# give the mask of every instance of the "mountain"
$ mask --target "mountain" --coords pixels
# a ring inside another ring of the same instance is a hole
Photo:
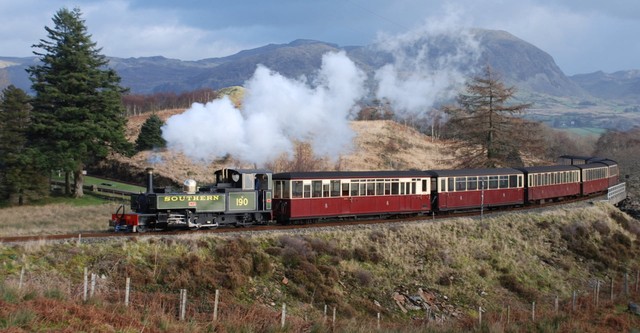
[[[110,66],[118,72],[122,79],[122,85],[130,88],[132,93],[145,94],[160,92],[183,92],[207,87],[212,89],[241,85],[252,76],[259,63],[285,76],[298,78],[303,76],[311,78],[321,64],[323,54],[330,51],[344,51],[362,69],[371,77],[376,70],[393,60],[392,55],[373,45],[342,47],[335,44],[310,40],[297,40],[287,44],[271,44],[225,57],[204,59],[196,61],[185,61],[161,57],[121,58],[109,57]],[[585,99],[589,99],[589,93],[604,98],[610,96],[616,98],[620,95],[613,94],[622,84],[631,93],[637,81],[610,76],[609,80],[575,76],[569,79],[555,63],[550,55],[531,44],[503,31],[476,29],[472,31],[482,51],[477,65],[489,64],[501,75],[505,82],[528,94]],[[12,84],[29,91],[30,83],[25,69],[37,61],[35,57],[19,58],[0,57],[0,89]],[[442,38],[430,41],[430,61],[438,62],[437,56],[457,47],[455,39]],[[601,95],[606,91],[610,91],[610,95]]]
[[[629,70],[625,71],[620,71],[610,74],[599,71],[594,73],[573,75],[569,77],[586,91],[593,96],[604,99],[609,99],[622,100],[631,103],[640,103],[640,70]]]

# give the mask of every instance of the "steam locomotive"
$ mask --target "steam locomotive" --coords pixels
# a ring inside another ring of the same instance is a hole
[[[624,183],[619,183],[619,170],[616,162],[605,158],[572,156],[561,156],[559,165],[518,168],[392,171],[347,171],[272,173],[267,170],[224,169],[215,171],[215,184],[200,187],[192,180],[185,181],[183,191],[177,192],[165,189],[153,189],[153,171],[148,169],[147,192],[131,196],[131,213],[126,213],[123,205],[112,217],[109,224],[117,231],[143,231],[151,229],[196,228],[213,228],[221,226],[242,226],[272,222],[283,223],[307,223],[327,219],[383,218],[393,216],[439,214],[461,211],[489,209],[505,206],[541,205],[551,201],[614,193],[618,202],[627,196]]]
[[[215,228],[221,226],[243,226],[264,223],[272,219],[272,173],[266,170],[230,169],[223,169],[215,172],[215,184],[199,187],[194,180],[189,179],[184,182],[182,191],[176,193],[170,188],[153,188],[153,169],[149,168],[147,172],[147,184],[146,193],[142,193],[131,196],[130,205],[131,213],[126,213],[124,204],[113,214],[109,224],[116,231],[124,231],[143,232],[150,229],[203,228]]]

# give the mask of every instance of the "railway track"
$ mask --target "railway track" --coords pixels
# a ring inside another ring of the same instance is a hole
[[[361,219],[324,221],[316,223],[306,224],[283,225],[269,224],[235,228],[233,227],[213,229],[153,231],[142,233],[117,233],[110,231],[89,231],[70,234],[45,235],[11,236],[0,237],[0,243],[15,244],[37,241],[43,242],[68,241],[84,241],[104,239],[120,239],[159,236],[200,235],[222,235],[232,233],[288,231],[318,228],[329,228],[386,224],[415,222],[422,221],[426,222],[447,219],[465,217],[473,217],[477,218],[487,215],[504,214],[504,213],[541,210],[579,203],[585,203],[600,201],[607,198],[599,196],[560,201],[546,204],[542,206],[531,206],[513,207],[480,211],[481,210],[442,215],[431,215],[405,216],[396,218],[376,219]]]

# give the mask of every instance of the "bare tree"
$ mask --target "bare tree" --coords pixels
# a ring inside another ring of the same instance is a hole
[[[506,87],[500,80],[499,76],[487,65],[481,75],[475,77],[467,83],[465,92],[459,94],[456,100],[458,105],[444,106],[443,111],[450,115],[448,126],[453,138],[460,140],[457,149],[460,159],[459,167],[493,167],[510,165],[514,166],[522,164],[519,148],[519,143],[525,139],[521,134],[528,124],[521,119],[513,117],[531,106],[528,104],[512,104],[508,103],[515,93],[515,87]]]

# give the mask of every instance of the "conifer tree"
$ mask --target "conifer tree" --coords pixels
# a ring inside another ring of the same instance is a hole
[[[78,8],[71,10],[65,8],[58,11],[53,18],[54,28],[45,27],[47,38],[32,46],[38,50],[32,52],[38,56],[41,63],[28,69],[32,83],[32,88],[36,93],[33,103],[33,135],[39,139],[35,142],[37,148],[46,155],[51,169],[63,170],[68,175],[71,171],[74,176],[75,186],[74,197],[83,197],[83,171],[85,167],[103,159],[112,151],[127,153],[132,150],[132,145],[125,139],[124,132],[126,120],[121,102],[121,95],[126,90],[119,85],[120,79],[114,70],[107,68],[108,61],[92,41]]]
[[[139,151],[150,150],[156,148],[162,148],[166,147],[166,140],[162,136],[162,132],[161,127],[165,124],[156,114],[152,114],[143,124],[139,135],[136,141],[136,150]]]
[[[32,199],[36,199],[47,194],[48,182],[45,170],[39,168],[40,164],[37,153],[30,148],[28,133],[30,122],[30,111],[29,96],[20,89],[12,85],[2,91],[0,102],[0,200],[6,200],[11,204],[22,205]]]
[[[481,75],[475,77],[466,84],[466,91],[458,95],[456,106],[445,106],[444,110],[450,117],[448,124],[451,136],[461,141],[456,148],[460,162],[459,167],[481,167],[518,166],[522,165],[519,148],[526,132],[526,123],[515,116],[531,106],[528,104],[512,104],[508,102],[515,95],[515,88],[505,86],[491,67],[486,66]]]

